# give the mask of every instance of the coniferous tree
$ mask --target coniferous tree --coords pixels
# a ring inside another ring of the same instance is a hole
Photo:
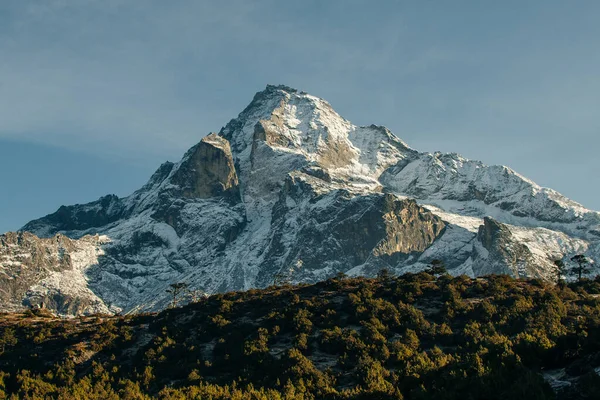
[[[377,274],[377,278],[380,280],[385,281],[389,279],[392,275],[389,269],[385,268],[381,268],[378,272]]]
[[[336,279],[341,281],[345,279],[349,277],[343,272],[341,271],[336,274]]]
[[[440,276],[446,274],[447,272],[444,261],[437,259],[435,259],[431,261],[430,267],[425,271],[435,276]]]
[[[566,273],[567,272],[565,263],[560,259],[554,260],[554,264],[556,268],[555,270],[556,282],[558,285],[562,281],[563,277]]]
[[[581,281],[583,275],[588,273],[591,271],[590,262],[590,261],[585,255],[581,254],[577,254],[570,259],[578,264],[577,265],[574,269],[574,275],[575,273],[578,277],[578,281]]]

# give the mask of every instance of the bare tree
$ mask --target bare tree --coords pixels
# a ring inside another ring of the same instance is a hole
[[[172,300],[171,307],[176,307],[179,301],[179,298],[182,293],[184,293],[188,286],[185,282],[178,282],[180,283],[176,283],[170,284],[170,289],[167,289],[166,292],[171,294],[172,296]]]
[[[274,279],[273,284],[276,286],[286,285],[291,283],[291,279],[289,275],[290,274],[281,273],[281,272],[274,275]]]
[[[283,269],[278,273],[274,275],[273,285],[277,286],[282,285],[286,285],[291,284],[293,280],[292,278],[294,273],[302,269],[303,265],[303,261],[299,258],[295,263],[295,264],[290,266],[287,270]]]
[[[201,300],[203,298],[207,297],[207,295],[205,291],[201,289],[193,289],[195,290],[190,290],[189,293],[192,302],[197,302]]]

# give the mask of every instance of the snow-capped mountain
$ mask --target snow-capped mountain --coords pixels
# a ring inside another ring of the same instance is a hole
[[[372,275],[384,267],[400,273],[424,268],[434,259],[443,259],[451,273],[477,275],[496,273],[552,279],[554,272],[553,260],[584,252],[594,260],[600,255],[600,213],[588,210],[550,189],[543,188],[506,167],[486,165],[451,154],[417,152],[382,126],[357,127],[336,113],[326,101],[285,86],[270,86],[256,95],[250,105],[216,134],[210,134],[189,150],[178,163],[163,163],[145,186],[124,199],[109,195],[89,204],[61,207],[57,212],[27,224],[22,229],[46,240],[22,232],[49,256],[35,264],[40,271],[35,277],[25,271],[33,263],[20,240],[9,240],[11,233],[0,240],[0,292],[14,286],[10,295],[12,309],[20,303],[53,305],[60,304],[59,312],[75,313],[112,310],[130,311],[160,309],[168,303],[167,287],[174,282],[185,282],[192,288],[211,293],[271,285],[277,275],[298,282],[314,282],[340,273]],[[74,254],[72,248],[87,248],[88,256],[66,263],[60,254]]]

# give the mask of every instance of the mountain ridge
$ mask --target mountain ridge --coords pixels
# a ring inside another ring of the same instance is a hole
[[[325,100],[285,86],[268,86],[236,117],[215,134],[208,135],[189,150],[178,163],[163,163],[143,187],[127,197],[105,196],[93,203],[59,208],[57,212],[24,225],[23,229],[44,238],[58,233],[76,239],[96,233],[110,238],[98,263],[86,269],[87,287],[106,302],[125,311],[160,309],[168,303],[165,288],[178,280],[209,293],[268,286],[276,275],[286,274],[292,282],[316,282],[340,272],[371,276],[384,267],[398,273],[423,269],[434,259],[443,259],[452,274],[480,275],[497,272],[553,280],[555,259],[567,259],[575,253],[585,253],[594,260],[600,253],[600,215],[550,189],[542,188],[506,166],[490,166],[450,153],[418,153],[382,125],[356,126],[338,114]],[[494,230],[493,236],[479,233]]]

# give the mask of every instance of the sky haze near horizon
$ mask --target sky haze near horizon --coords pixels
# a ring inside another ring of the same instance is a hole
[[[529,1],[460,1],[446,2],[362,1],[346,0],[290,2],[229,0],[218,2],[183,0],[177,2],[109,0],[6,0],[0,3],[0,148],[0,232],[18,229],[30,220],[54,211],[62,204],[86,203],[111,192],[124,197],[140,187],[164,160],[178,161],[185,151],[211,131],[217,131],[239,113],[266,84],[284,84],[326,99],[341,115],[358,125],[383,124],[416,150],[453,152],[491,164],[502,164],[593,209],[600,210],[599,165],[596,152],[600,143],[600,32],[600,2]]]

